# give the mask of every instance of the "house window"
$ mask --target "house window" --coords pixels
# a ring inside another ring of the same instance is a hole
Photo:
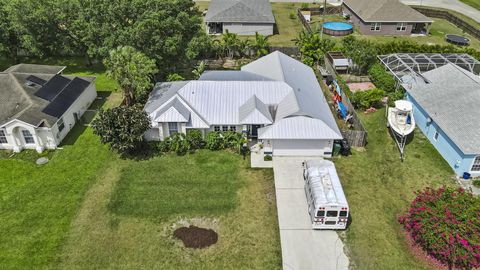
[[[228,130],[228,126],[222,126],[222,130],[223,132],[227,132]]]
[[[230,131],[235,132],[236,132],[236,126],[230,126],[229,129]]]
[[[371,23],[371,31],[380,31],[381,29],[381,23]]]
[[[63,118],[60,118],[57,123],[58,129],[60,133],[65,127],[64,123]]]
[[[480,156],[477,156],[474,161],[472,166],[471,171],[475,171],[476,172],[480,171]]]
[[[22,130],[22,134],[25,142],[27,144],[34,144],[35,142],[33,136],[30,132],[31,131],[26,130]]]
[[[6,144],[8,143],[5,132],[4,130],[0,130],[0,144]]]
[[[215,132],[219,132],[220,130],[220,126],[214,126],[214,130]]]
[[[168,124],[169,132],[170,136],[175,135],[173,134],[178,133],[178,124],[175,122],[169,122]]]
[[[402,23],[404,22],[400,23],[397,23],[396,31],[397,30],[398,31],[406,31],[406,23]]]
[[[434,140],[437,141],[438,141],[439,133],[436,131],[434,135]]]

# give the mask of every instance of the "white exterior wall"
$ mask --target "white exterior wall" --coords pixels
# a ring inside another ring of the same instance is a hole
[[[57,123],[52,126],[52,131],[57,141],[57,146],[62,141],[75,124],[76,120],[73,113],[77,113],[79,119],[93,102],[97,96],[96,88],[95,87],[95,83],[92,83],[77,99],[70,107],[62,116],[64,122],[65,128],[59,133]]]
[[[62,117],[64,122],[65,127],[59,134],[57,123],[53,124],[52,128],[42,127],[37,127],[18,120],[14,120],[6,124],[2,128],[6,134],[8,144],[0,144],[0,149],[6,149],[18,152],[24,149],[34,149],[38,152],[41,152],[45,149],[55,149],[73,127],[75,123],[74,113],[78,113],[78,117],[81,117],[95,99],[97,95],[94,82],[77,98],[77,99],[63,115]],[[33,136],[35,143],[33,144],[26,144],[22,134],[22,130],[28,130]]]
[[[256,32],[264,36],[273,35],[273,32],[274,24],[264,23],[223,23],[223,31],[225,34],[227,29],[230,33],[234,33],[240,35],[255,35]]]
[[[330,157],[332,156],[333,144],[333,140],[287,140],[271,140],[272,143],[273,153],[274,156],[309,156]]]

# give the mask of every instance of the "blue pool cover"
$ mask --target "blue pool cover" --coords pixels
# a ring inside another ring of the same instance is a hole
[[[350,24],[342,22],[327,22],[323,24],[323,27],[328,29],[340,31],[345,30],[349,30],[353,28],[354,27]]]

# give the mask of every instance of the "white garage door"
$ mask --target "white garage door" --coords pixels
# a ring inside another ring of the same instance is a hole
[[[276,156],[322,156],[327,157],[331,156],[332,146],[332,142],[328,140],[273,140],[273,155]]]

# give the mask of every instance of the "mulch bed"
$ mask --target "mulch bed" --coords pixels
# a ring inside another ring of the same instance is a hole
[[[218,241],[218,234],[211,229],[200,228],[195,226],[190,225],[189,227],[183,227],[179,228],[174,231],[174,237],[180,239],[184,243],[185,247],[194,248],[199,248],[197,249],[205,248],[214,244]]]

